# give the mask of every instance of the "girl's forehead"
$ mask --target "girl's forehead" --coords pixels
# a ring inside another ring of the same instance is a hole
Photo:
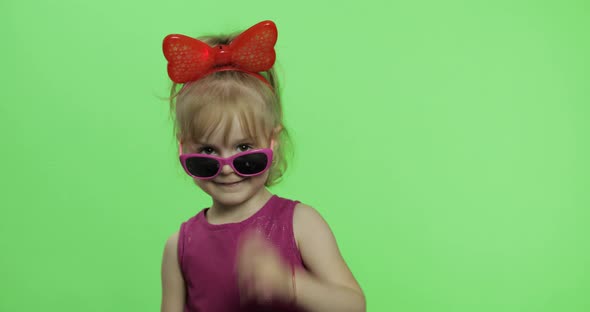
[[[195,143],[202,144],[209,144],[219,146],[230,146],[241,143],[260,143],[264,138],[262,133],[257,133],[256,129],[248,129],[247,125],[242,125],[242,124],[237,116],[230,119],[222,120],[208,131],[197,138],[195,138]]]
[[[239,124],[234,123],[226,126],[221,125],[207,135],[202,136],[199,141],[206,143],[214,144],[219,145],[232,144],[238,141],[242,141],[246,139],[252,139],[248,133],[246,133]]]

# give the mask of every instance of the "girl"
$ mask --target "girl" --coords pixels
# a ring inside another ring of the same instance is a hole
[[[313,207],[271,194],[266,187],[278,182],[286,169],[284,144],[288,137],[283,121],[277,81],[273,68],[275,57],[274,45],[277,39],[277,29],[272,21],[263,21],[235,37],[209,37],[199,40],[181,35],[169,35],[164,39],[163,48],[168,64],[168,73],[173,82],[170,107],[175,114],[175,130],[179,145],[180,162],[185,171],[204,192],[211,196],[212,204],[182,224],[178,232],[171,235],[165,245],[162,266],[162,312],[198,311],[203,312],[248,311],[365,311],[365,299],[362,291],[342,257],[330,228]]]

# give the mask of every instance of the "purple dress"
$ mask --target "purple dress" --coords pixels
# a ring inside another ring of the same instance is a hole
[[[304,311],[277,302],[267,306],[252,304],[241,306],[237,284],[237,275],[235,268],[238,238],[247,229],[256,228],[264,234],[266,239],[278,248],[280,253],[286,261],[297,268],[302,268],[303,264],[300,253],[295,242],[293,227],[293,212],[298,201],[294,201],[273,195],[258,212],[242,222],[215,225],[207,222],[205,215],[208,208],[202,210],[181,225],[178,240],[178,256],[180,267],[186,286],[186,298],[184,312],[257,312],[268,311],[279,312]]]

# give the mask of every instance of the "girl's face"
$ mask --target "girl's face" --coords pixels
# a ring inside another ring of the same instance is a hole
[[[195,183],[205,192],[210,195],[216,205],[229,206],[235,206],[243,203],[256,196],[261,194],[264,190],[264,186],[269,174],[269,170],[257,176],[249,177],[243,177],[238,175],[229,165],[225,165],[218,176],[210,180],[194,179]],[[202,140],[187,145],[184,153],[196,153],[209,154],[225,158],[244,151],[269,147],[267,146],[257,146],[253,138],[248,138],[246,134],[242,131],[239,121],[235,117],[228,135],[228,145],[224,144],[224,139],[222,131],[214,131],[206,141]]]

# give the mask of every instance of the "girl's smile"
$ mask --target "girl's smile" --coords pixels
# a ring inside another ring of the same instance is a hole
[[[247,179],[243,179],[233,182],[219,182],[213,181],[213,183],[223,188],[233,189],[238,187],[244,183],[241,182],[243,182]]]

